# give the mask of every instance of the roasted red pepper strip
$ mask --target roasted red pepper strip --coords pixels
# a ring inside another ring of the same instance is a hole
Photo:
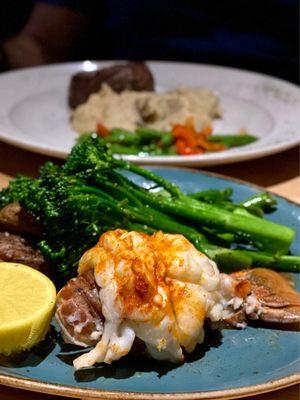
[[[197,135],[197,137],[196,142],[197,140],[197,145],[200,146],[206,150],[211,151],[221,151],[226,149],[227,148],[225,145],[208,141],[206,136],[201,133]]]
[[[109,131],[103,124],[99,123],[97,124],[97,128],[96,130],[97,134],[101,137],[107,137],[109,135]]]
[[[200,134],[202,134],[206,136],[210,136],[212,134],[212,130],[213,131],[211,126],[206,126],[208,127],[204,127],[201,131]]]
[[[193,129],[187,128],[185,126],[177,124],[178,125],[175,125],[172,131],[173,135],[176,139],[180,139],[186,142],[187,146],[191,147],[192,148],[197,146],[197,144],[195,136],[195,132]]]
[[[186,155],[199,154],[203,154],[204,152],[204,150],[203,149],[194,147],[194,148],[189,147],[184,140],[178,139],[175,144],[176,146],[177,153],[181,155]]]
[[[190,119],[188,119],[185,125],[177,124],[173,127],[172,132],[175,139],[176,148],[178,153],[182,155],[195,154],[201,154],[207,151],[221,151],[226,149],[226,146],[218,143],[214,143],[207,140],[207,136],[211,135],[212,131],[212,127],[207,127],[203,128],[201,132],[196,132],[193,126],[193,121]]]

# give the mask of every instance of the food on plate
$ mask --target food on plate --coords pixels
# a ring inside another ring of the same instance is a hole
[[[73,111],[71,120],[73,129],[79,133],[96,131],[98,122],[102,124],[108,129],[121,128],[133,131],[141,126],[149,127],[160,130],[170,130],[174,124],[184,124],[188,118],[193,118],[193,122],[196,130],[201,130],[206,127],[211,126],[211,122],[213,118],[220,116],[219,98],[210,91],[205,89],[200,89],[180,88],[163,93],[147,92],[140,92],[129,90],[118,93],[111,89],[108,85],[104,84],[98,92],[91,95],[87,101],[79,106]]]
[[[60,325],[63,338],[66,342],[85,347],[96,344],[99,340],[103,332],[103,322],[104,318],[102,312],[102,307],[99,295],[99,288],[96,283],[94,276],[94,272],[92,270],[80,275],[76,278],[71,279],[60,291],[57,297],[56,310],[56,318]]]
[[[93,350],[74,361],[75,368],[91,366],[97,362],[110,363],[127,354],[131,349],[135,336],[144,341],[151,356],[157,359],[176,362],[184,360],[181,345],[189,352],[193,351],[197,343],[202,343],[204,336],[203,324],[206,317],[216,320],[221,318],[221,308],[217,303],[219,276],[216,265],[204,255],[200,253],[182,235],[170,235],[158,232],[150,236],[142,233],[118,230],[104,233],[96,246],[85,253],[79,262],[79,273],[83,273],[91,269],[94,271],[95,279],[100,290],[99,295],[102,307],[102,313],[105,320],[102,329],[101,339]],[[57,314],[61,315],[59,305]],[[77,325],[79,332],[81,325]]]
[[[56,298],[56,290],[52,281],[43,274],[32,268],[21,264],[0,262],[0,353],[6,356],[29,349],[44,339],[49,329],[50,323],[54,310]]]
[[[248,134],[243,132],[239,132],[241,133],[233,135],[228,134],[216,135],[215,134],[208,137],[208,139],[210,142],[222,144],[223,145],[227,148],[238,147],[250,144],[257,140],[257,137]]]
[[[6,232],[0,232],[0,261],[19,263],[24,264],[41,271],[45,272],[47,267],[45,260],[41,252],[35,242],[27,238],[17,235]]]
[[[127,62],[129,63],[115,65],[93,71],[80,72],[73,75],[71,81],[69,89],[69,107],[74,108],[87,101],[91,94],[99,91],[103,83],[105,83],[110,86],[113,90],[119,93],[125,90],[144,91],[154,91],[154,80],[152,74],[147,65],[141,62]]]
[[[18,202],[14,202],[0,209],[0,231],[7,231],[11,233],[26,234],[32,236],[40,236],[42,232],[41,227],[35,217],[24,209]]]
[[[300,321],[300,296],[282,276],[266,267],[280,271],[300,272],[300,257],[291,254],[290,247],[296,234],[293,228],[272,222],[264,216],[275,208],[277,201],[268,193],[257,193],[244,201],[233,202],[231,188],[203,190],[186,195],[178,186],[152,171],[114,157],[105,138],[95,134],[81,136],[65,163],[59,166],[49,162],[42,167],[38,178],[16,177],[0,194],[0,229],[5,230],[0,235],[0,258],[31,263],[32,267],[39,268],[46,261],[58,287],[62,288],[56,297],[54,285],[45,275],[30,267],[13,263],[0,263],[0,353],[7,355],[29,349],[44,338],[48,329],[56,298],[56,317],[65,341],[84,347],[94,346],[91,350],[74,360],[75,369],[90,367],[99,362],[110,363],[132,352],[145,353],[156,359],[179,363],[205,338],[204,322],[210,323],[213,329],[221,329],[224,324],[243,329],[250,320],[258,319],[264,323],[294,324]],[[143,130],[144,135],[152,131]]]
[[[238,327],[244,327],[247,318],[283,323],[300,321],[300,295],[291,288],[279,274],[265,269],[255,269],[251,271],[241,271],[231,275],[220,274],[215,263],[198,250],[182,235],[174,234],[165,234],[159,231],[151,235],[119,229],[104,233],[94,247],[85,252],[80,261],[78,271],[79,277],[73,279],[58,293],[56,316],[66,341],[84,347],[95,345],[93,349],[74,360],[74,365],[76,369],[92,366],[96,363],[110,363],[128,354],[136,337],[145,344],[147,354],[158,360],[165,360],[176,363],[184,361],[184,352],[191,353],[198,343],[203,343],[205,334],[203,325],[206,319],[214,323],[222,320]]]
[[[269,193],[259,193],[243,202],[232,202],[230,190],[213,190],[187,194],[183,193],[178,186],[152,171],[131,163],[113,157],[106,145],[97,135],[87,135],[81,137],[78,144],[74,147],[64,165],[60,166],[48,163],[43,166],[37,179],[20,177],[10,182],[9,186],[0,193],[0,208],[17,201],[29,212],[34,215],[42,226],[43,236],[39,239],[39,247],[56,276],[63,281],[67,278],[74,276],[78,261],[85,250],[95,245],[98,236],[107,231],[120,228],[148,233],[152,233],[159,230],[169,233],[182,234],[201,252],[216,263],[221,271],[232,271],[255,266],[272,268],[282,271],[300,272],[300,258],[290,254],[290,248],[295,236],[294,229],[265,219],[264,215],[277,203]],[[127,172],[135,174],[140,184],[132,182]]]
[[[42,228],[37,219],[37,218],[27,211],[17,202],[13,202],[0,209],[0,261],[19,263],[24,264],[39,270],[42,272],[49,274],[47,264],[41,252],[38,247],[38,241],[42,235]]]
[[[152,128],[141,127],[132,132],[118,128],[109,131],[106,127],[101,124],[97,124],[97,133],[109,147],[114,154],[129,154],[142,156],[147,155],[183,155],[202,154],[208,152],[222,151],[229,148],[241,146],[249,144],[257,140],[254,136],[246,134],[232,135],[212,135],[212,128],[204,128],[201,132],[197,132],[194,127],[192,122],[188,121],[185,125],[175,124],[170,132],[156,130]]]
[[[72,128],[80,134],[91,132],[97,132],[110,146],[112,152],[120,155],[125,154],[142,156],[173,155],[192,155],[225,150],[233,147],[244,146],[258,139],[248,134],[238,135],[212,135],[212,120],[222,115],[219,99],[213,92],[207,89],[181,87],[164,92],[154,92],[154,84],[151,72],[144,63],[129,63],[124,65],[115,65],[98,71],[78,73],[72,78],[69,95],[69,103],[72,109],[71,120]]]
[[[287,278],[269,269],[259,268],[255,268],[251,270],[238,271],[231,274],[231,278],[233,279],[235,288],[235,295],[237,292],[237,288],[242,288],[245,292],[245,281],[248,288],[248,295],[252,294],[251,303],[254,308],[250,309],[244,308],[242,318],[244,321],[246,312],[247,318],[254,319],[260,319],[266,322],[273,323],[280,323],[284,324],[300,322],[300,294],[293,288],[293,283],[289,282]],[[239,319],[241,316],[238,310]],[[248,302],[249,305],[249,297]]]

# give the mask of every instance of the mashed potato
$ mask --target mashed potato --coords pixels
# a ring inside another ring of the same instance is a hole
[[[164,93],[125,91],[121,93],[114,92],[108,85],[103,84],[101,89],[98,93],[92,94],[86,102],[75,109],[72,115],[72,126],[75,131],[82,133],[96,130],[97,123],[101,123],[109,129],[118,128],[122,128],[133,131],[139,126],[146,126],[161,130],[169,130],[176,123],[184,124],[188,118],[192,117],[194,121],[194,125],[197,130],[201,130],[203,127],[210,126],[212,118],[220,116],[219,98],[210,91],[205,89],[198,89],[180,88]]]

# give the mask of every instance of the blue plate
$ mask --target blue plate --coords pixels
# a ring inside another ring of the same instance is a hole
[[[213,333],[209,331],[205,344],[198,347],[182,366],[161,363],[146,359],[124,359],[111,365],[106,365],[74,373],[72,361],[80,351],[76,348],[62,343],[57,326],[53,323],[50,337],[33,351],[8,364],[0,366],[0,383],[44,392],[81,397],[97,397],[129,399],[142,399],[183,398],[187,399],[202,398],[230,398],[259,393],[287,386],[300,380],[299,367],[300,358],[299,333],[294,331],[248,327],[243,330],[233,330],[229,329]],[[258,188],[244,183],[196,171],[168,168],[153,168],[154,171],[178,185],[186,192],[193,192],[203,189],[232,187],[234,191],[234,201],[240,201],[257,192]],[[291,227],[297,231],[297,237],[292,247],[293,253],[300,254],[295,243],[299,243],[299,226],[300,214],[298,205],[277,196],[278,210],[266,218]],[[299,291],[299,278],[295,276],[296,281]]]

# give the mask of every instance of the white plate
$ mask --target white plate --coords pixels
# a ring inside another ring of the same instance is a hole
[[[214,132],[234,133],[245,127],[249,133],[259,137],[258,141],[250,145],[221,152],[202,155],[182,156],[159,156],[145,157],[129,156],[123,157],[132,161],[153,164],[202,165],[214,165],[251,159],[281,151],[291,147],[299,142],[300,122],[300,93],[297,87],[287,82],[265,75],[229,68],[197,64],[166,62],[147,62],[154,75],[157,89],[166,90],[182,85],[193,87],[203,87],[211,89],[220,96],[223,110],[223,118],[214,122]],[[76,136],[69,124],[69,111],[67,103],[68,86],[72,75],[80,70],[89,70],[114,63],[113,61],[97,62],[81,62],[60,64],[31,68],[0,74],[0,139],[8,143],[43,154],[65,158],[74,143]]]

